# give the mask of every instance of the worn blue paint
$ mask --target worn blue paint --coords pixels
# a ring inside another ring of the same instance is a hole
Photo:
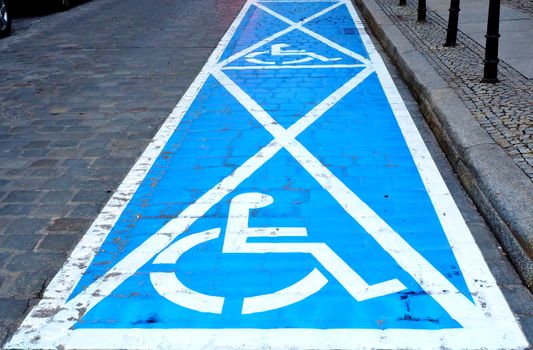
[[[401,292],[361,302],[355,301],[337,281],[308,254],[221,254],[223,235],[186,253],[176,265],[156,265],[148,263],[84,316],[74,328],[368,328],[444,329],[461,327],[432,298],[425,294],[412,277],[399,266],[284,149],[278,154],[194,224],[185,234],[191,234],[218,227],[224,232],[230,199],[241,193],[260,192],[272,196],[276,202],[270,206],[254,211],[249,223],[252,227],[275,226],[306,227],[310,237],[275,239],[271,241],[310,242],[325,242],[370,284],[397,278],[409,289]],[[312,153],[471,300],[460,270],[376,75],[372,74],[297,138]],[[226,176],[268,143],[273,137],[212,77],[207,81],[99,251],[71,296],[75,296]],[[362,68],[329,69],[225,70],[226,74],[278,121],[286,129],[326,97],[359,72]],[[243,297],[273,292],[295,283],[317,266],[330,282],[318,293],[300,302],[281,309],[248,315],[240,315]],[[201,313],[175,305],[157,294],[148,277],[150,271],[173,271],[190,288],[207,294],[227,297],[222,315]],[[352,19],[344,5],[305,26],[333,41],[368,58]],[[252,7],[225,51],[223,59],[286,27],[284,23]],[[271,43],[285,43],[330,57],[341,57],[341,64],[354,64],[358,61],[297,30]],[[269,8],[297,22],[333,4],[328,3],[268,3]],[[229,66],[250,65],[242,58],[233,62]]]

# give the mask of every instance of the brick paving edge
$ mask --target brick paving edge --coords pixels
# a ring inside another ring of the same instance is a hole
[[[505,152],[482,128],[457,94],[429,63],[422,53],[418,52],[404,35],[393,23],[374,0],[352,0],[359,8],[371,29],[394,63],[418,102],[424,116],[458,176],[463,186],[494,233],[527,287],[533,291],[533,214],[533,183]]]

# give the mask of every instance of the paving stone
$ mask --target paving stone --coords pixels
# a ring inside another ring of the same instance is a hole
[[[28,143],[22,148],[29,149],[37,149],[46,148],[50,141],[32,141]]]
[[[99,203],[104,202],[109,198],[110,194],[104,190],[88,190],[86,191],[80,191],[76,194],[72,200],[72,202],[85,202],[92,203],[96,202]]]
[[[521,317],[520,318],[520,323],[522,327],[522,329],[526,337],[530,344],[533,344],[533,316],[523,316]]]
[[[52,224],[48,228],[49,231],[60,231],[79,232],[83,230],[90,224],[90,220],[85,219],[81,218],[59,218],[54,220]]]
[[[0,325],[0,344],[3,344],[5,340],[6,340],[8,335],[11,330],[9,326],[7,325]]]
[[[36,161],[31,164],[31,167],[52,167],[57,165],[58,164],[58,160],[56,159],[41,159]]]
[[[59,191],[49,191],[45,193],[41,199],[41,202],[48,203],[64,204],[71,200],[73,197],[73,191],[63,190]]]
[[[533,316],[533,297],[526,287],[522,285],[506,285],[501,287],[503,293],[508,303],[513,310],[519,315]]]
[[[47,203],[43,204],[34,205],[30,214],[32,217],[39,218],[50,218],[60,216],[66,216],[70,211],[70,207],[65,204],[54,204]]]
[[[6,234],[35,234],[40,233],[44,231],[48,225],[50,220],[49,219],[31,218],[17,218],[11,220],[5,231]]]
[[[30,149],[22,151],[21,156],[24,157],[44,157],[48,155],[50,151],[51,150],[45,149]]]
[[[45,288],[50,278],[48,274],[44,273],[36,273],[18,272],[16,273],[10,272],[1,283],[0,298],[29,299],[41,298]]]
[[[15,320],[20,318],[24,313],[28,304],[28,300],[8,299],[0,298],[0,320]]]
[[[79,240],[79,234],[50,234],[45,237],[39,245],[36,251],[61,252],[68,252],[72,249],[74,244]]]
[[[29,205],[17,204],[6,204],[0,208],[0,215],[24,215],[28,214],[31,210],[31,206]]]
[[[4,217],[0,217],[0,234],[3,234],[5,231],[9,222],[9,219]]]
[[[92,161],[93,160],[86,159],[80,158],[82,159],[69,159],[65,160],[62,164],[63,167],[83,168],[85,169],[89,167]]]
[[[72,206],[68,213],[69,216],[72,216],[86,218],[93,218],[100,212],[103,207],[105,203],[103,203],[99,205],[94,204],[84,203],[85,204],[81,204]]]
[[[39,241],[43,236],[39,235],[28,234],[26,235],[9,235],[4,237],[0,244],[1,247],[7,249],[12,249],[22,251],[30,251],[36,246]]]
[[[57,271],[57,270],[62,264],[62,260],[65,259],[65,255],[58,253],[21,253],[23,254],[14,255],[13,257],[6,266],[6,271],[16,272],[33,273]]]
[[[7,264],[10,259],[11,259],[13,254],[12,253],[11,251],[7,251],[0,247],[0,268]]]
[[[13,191],[12,193],[11,191],[3,201],[8,202],[31,202],[37,199],[41,194],[39,191]]]

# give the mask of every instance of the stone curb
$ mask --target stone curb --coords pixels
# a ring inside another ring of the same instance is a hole
[[[527,176],[511,159],[499,145],[482,128],[457,94],[429,63],[421,53],[417,51],[401,31],[397,28],[374,0],[352,0],[357,4],[371,29],[395,64],[420,105],[423,114],[457,174],[463,186],[470,196],[494,233],[528,288],[533,289],[533,184]]]

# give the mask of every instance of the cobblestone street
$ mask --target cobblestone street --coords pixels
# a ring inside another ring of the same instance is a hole
[[[4,340],[34,303],[41,297],[44,289],[146,146],[197,73],[243,4],[236,1],[205,2],[204,7],[191,2],[159,1],[160,5],[148,10],[144,0],[127,2],[99,0],[84,3],[68,12],[54,14],[17,30],[17,22],[12,36],[0,41],[0,69],[2,80],[0,87],[0,254],[0,337]]]
[[[443,18],[433,11],[428,11],[428,22],[421,24],[416,23],[416,1],[412,0],[408,1],[409,6],[404,7],[398,6],[398,1],[392,0],[378,0],[392,20],[401,27],[403,32],[420,51],[424,53],[440,74],[453,86],[460,91],[459,95],[483,127],[500,146],[504,148],[514,161],[532,180],[533,178],[533,106],[531,96],[533,89],[533,80],[525,77],[504,61],[500,62],[499,76],[501,82],[497,84],[480,84],[483,75],[482,64],[484,56],[484,49],[475,41],[460,31],[458,35],[458,45],[453,48],[444,47],[443,43],[446,36],[447,18]],[[520,8],[531,5],[531,2],[525,1],[523,7],[518,0],[511,3]],[[501,40],[505,40],[505,35]]]
[[[0,40],[0,347],[13,348],[317,348],[426,348],[480,348],[509,344],[518,349],[533,341],[533,297],[455,174],[403,79],[351,2],[342,0],[156,0],[94,0],[78,2],[70,11],[15,18],[13,35]],[[397,0],[376,0],[403,32],[455,89],[486,131],[533,181],[533,81],[501,61],[499,85],[480,84],[483,47],[460,32],[457,48],[442,48],[447,20],[429,10],[427,23],[414,25],[416,0],[408,0],[409,7],[396,6]],[[531,13],[530,1],[506,0],[512,7]]]

